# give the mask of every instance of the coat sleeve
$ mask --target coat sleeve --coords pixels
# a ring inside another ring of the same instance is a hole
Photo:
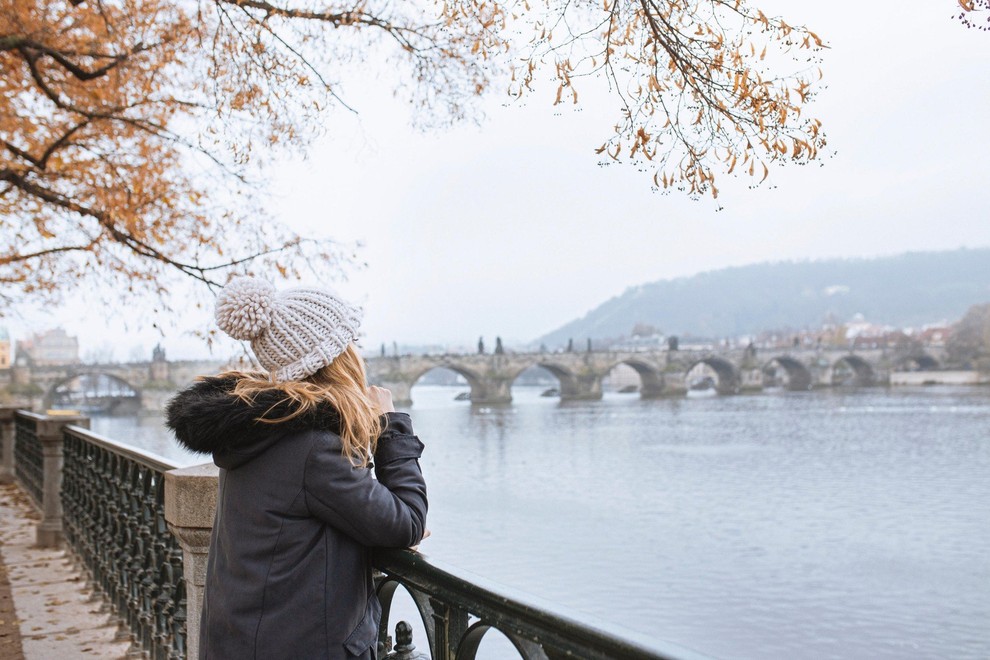
[[[304,487],[308,509],[313,516],[340,530],[364,545],[372,547],[409,547],[418,543],[424,534],[427,509],[426,487],[418,461],[424,446],[412,432],[411,420],[406,413],[387,413],[386,426],[378,442],[375,458],[377,481],[368,468],[355,468],[342,454],[340,441],[334,436],[335,442],[317,440],[305,462]]]

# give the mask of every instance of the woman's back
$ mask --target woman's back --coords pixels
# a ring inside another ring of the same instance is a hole
[[[363,387],[363,367],[352,345],[335,362],[303,381],[268,380],[266,375],[235,373],[204,379],[175,397],[166,409],[167,422],[181,443],[196,451],[211,454],[220,471],[217,512],[211,540],[200,639],[200,658],[327,658],[374,658],[380,610],[371,579],[370,549],[374,547],[410,547],[425,534],[426,490],[418,462],[423,446],[414,435],[408,414],[389,412],[359,428],[374,428],[375,438],[355,434],[353,419],[370,411],[363,402],[372,398]],[[351,418],[344,417],[333,402],[345,404]]]

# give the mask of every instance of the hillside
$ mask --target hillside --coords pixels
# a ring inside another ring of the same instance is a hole
[[[871,322],[899,327],[916,327],[941,320],[958,320],[972,304],[990,302],[990,248],[935,252],[909,253],[893,257],[870,259],[839,259],[803,262],[766,263],[707,272],[690,277],[659,281],[632,287],[580,317],[534,341],[553,347],[565,344],[570,337],[581,343],[586,338],[601,339],[628,336],[636,323],[650,324],[668,334],[717,338],[756,333],[762,330],[816,328],[829,316],[842,323],[860,312]]]

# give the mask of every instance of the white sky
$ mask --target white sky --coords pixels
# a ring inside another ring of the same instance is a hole
[[[828,84],[811,113],[823,120],[835,155],[818,165],[774,170],[768,185],[749,191],[745,181],[720,181],[722,212],[710,201],[652,193],[647,177],[628,166],[600,167],[593,150],[609,136],[614,101],[589,103],[579,112],[560,112],[533,100],[525,107],[503,107],[504,98],[490,98],[482,124],[426,135],[415,133],[385,93],[351,87],[349,100],[361,113],[358,121],[338,111],[327,136],[314,144],[308,160],[288,162],[278,167],[275,208],[280,218],[300,232],[317,231],[348,241],[361,240],[367,267],[335,285],[348,297],[366,305],[365,346],[394,341],[471,347],[482,334],[490,344],[498,334],[508,343],[531,340],[581,315],[631,285],[728,266],[774,260],[886,255],[907,251],[989,246],[990,238],[990,34],[965,29],[952,15],[958,10],[955,0],[906,0],[895,5],[849,1],[752,0],[767,12],[812,28],[830,44],[823,66]],[[95,305],[69,305],[46,316],[34,313],[5,321],[17,338],[27,325],[62,325],[80,337],[84,352],[111,348],[117,360],[147,354],[160,336],[137,320],[125,325]],[[199,356],[206,352],[186,331],[202,323],[203,315],[188,314],[165,332],[162,342],[172,358]]]

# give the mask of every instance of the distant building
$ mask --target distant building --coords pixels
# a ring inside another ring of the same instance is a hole
[[[944,347],[947,340],[951,334],[951,327],[947,324],[940,324],[923,328],[918,337],[922,344],[932,347]]]
[[[37,334],[26,340],[19,341],[17,345],[18,354],[27,356],[32,364],[36,366],[54,366],[80,363],[78,338],[69,336],[61,327],[41,333]]]
[[[0,327],[0,369],[9,369],[11,366],[12,357],[11,352],[11,345],[9,335],[7,329]]]
[[[877,344],[884,335],[894,330],[892,327],[879,325],[867,321],[862,313],[857,313],[845,325],[846,330],[845,335],[847,339],[856,340],[863,340],[859,343],[866,344]]]
[[[663,334],[658,333],[650,335],[633,335],[629,337],[623,337],[619,339],[606,341],[605,348],[609,350],[637,351],[656,350],[661,350],[666,347],[667,339]]]

